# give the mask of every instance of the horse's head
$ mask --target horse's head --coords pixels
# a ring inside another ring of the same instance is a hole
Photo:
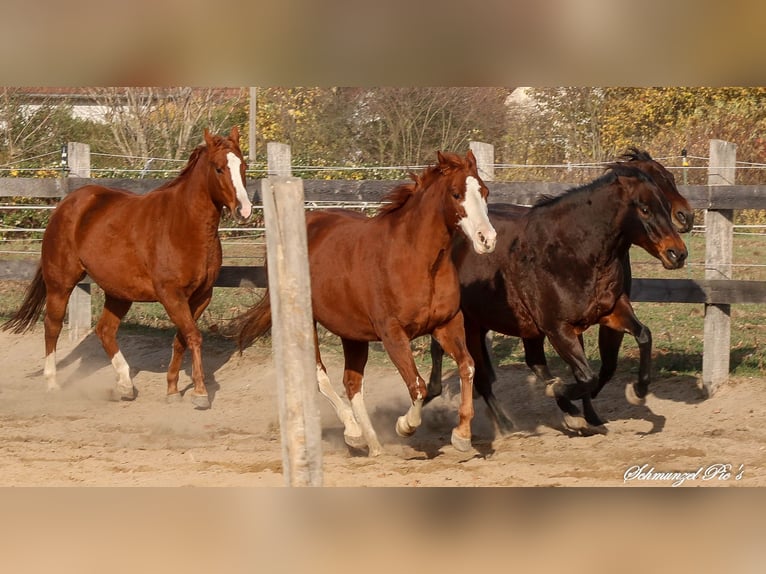
[[[487,204],[488,189],[478,174],[477,164],[473,153],[469,150],[465,159],[455,154],[438,152],[438,170],[442,177],[440,178],[446,197],[445,213],[449,220],[449,225],[459,227],[471,242],[475,251],[480,254],[490,253],[494,250],[496,242],[496,232],[489,220]]]
[[[627,221],[628,236],[631,242],[643,248],[652,255],[660,260],[666,269],[677,269],[683,267],[688,254],[687,248],[673,224],[669,212],[670,204],[654,182],[642,170],[631,173],[617,173],[617,181],[626,195]]]
[[[674,176],[663,165],[652,158],[648,152],[633,147],[620,157],[624,162],[637,167],[649,175],[670,204],[670,214],[674,224],[681,234],[691,231],[694,221],[694,212],[687,199],[682,196],[677,188]]]
[[[227,207],[233,215],[238,215],[245,219],[251,215],[252,205],[248,197],[245,185],[245,163],[239,145],[239,129],[234,125],[228,137],[214,136],[205,128],[204,136],[207,147],[207,154],[210,167],[208,179],[211,195],[216,203]]]

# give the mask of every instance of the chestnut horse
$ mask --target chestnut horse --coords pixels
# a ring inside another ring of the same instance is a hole
[[[652,179],[630,162],[618,162],[610,166],[606,174],[589,184],[572,190],[556,198],[543,200],[530,209],[499,210],[490,217],[498,232],[498,248],[495,253],[481,260],[476,259],[457,241],[452,256],[458,263],[468,348],[476,363],[476,387],[487,403],[501,431],[507,432],[513,425],[497,402],[491,388],[494,377],[484,337],[489,330],[523,338],[528,363],[538,376],[549,382],[547,393],[553,395],[564,414],[564,423],[572,429],[582,430],[603,424],[593,408],[591,398],[599,381],[588,365],[580,336],[591,325],[599,324],[636,337],[641,350],[642,362],[639,384],[644,395],[648,384],[651,338],[649,330],[637,320],[625,290],[624,260],[631,244],[639,245],[670,269],[682,267],[688,253],[670,218],[667,201]],[[572,369],[575,381],[566,383],[551,377],[545,364],[543,342],[546,335],[560,356]],[[428,392],[429,399],[441,393],[441,377],[431,375]],[[584,419],[571,401],[583,399]]]
[[[70,294],[86,274],[103,289],[105,296],[104,308],[95,330],[116,372],[118,390],[124,400],[136,397],[129,367],[116,342],[116,331],[134,301],[160,301],[177,328],[167,375],[167,394],[169,399],[181,399],[178,388],[179,370],[187,345],[192,352],[192,404],[198,408],[209,408],[210,404],[204,381],[201,351],[201,335],[195,323],[211,300],[213,285],[221,267],[222,255],[218,227],[223,207],[244,218],[249,217],[252,206],[245,189],[245,163],[240,149],[238,128],[234,126],[228,137],[214,136],[205,130],[205,143],[193,151],[187,164],[177,178],[144,195],[89,184],[67,195],[54,210],[43,236],[40,263],[20,309],[2,328],[19,334],[33,327],[45,306],[45,376],[49,390],[57,389],[55,351]]]
[[[396,421],[396,432],[401,436],[411,436],[421,422],[421,410],[426,394],[426,383],[418,372],[410,346],[411,339],[431,333],[458,364],[461,382],[461,400],[458,426],[452,431],[452,444],[459,450],[469,450],[473,412],[472,387],[474,364],[466,349],[457,270],[449,254],[456,232],[461,231],[476,254],[483,256],[494,249],[497,234],[488,219],[486,201],[488,190],[479,176],[474,155],[470,150],[465,158],[451,153],[438,153],[438,164],[427,168],[410,183],[395,188],[386,198],[389,202],[373,218],[342,209],[309,212],[306,217],[318,383],[320,392],[331,402],[344,426],[346,444],[356,448],[368,447],[370,456],[381,454],[382,447],[372,426],[363,399],[363,375],[368,356],[369,341],[381,341],[406,384],[411,401],[410,409]],[[345,362],[343,382],[350,407],[333,390],[320,356],[316,327],[317,322],[341,338]],[[243,348],[265,333],[272,325],[268,291],[262,300],[232,323]]]

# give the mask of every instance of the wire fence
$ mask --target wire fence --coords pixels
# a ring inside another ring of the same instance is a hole
[[[44,227],[5,223],[4,213],[15,211],[50,212],[55,206],[14,201],[0,203],[0,255],[38,255]],[[95,177],[119,174],[129,177],[166,178],[176,176],[179,166],[187,163],[186,159],[147,157],[98,153],[93,152],[91,156],[109,160],[121,160],[144,164],[141,169],[126,169],[114,167],[102,168],[91,167],[91,174]],[[292,165],[293,173],[321,179],[343,179],[343,174],[362,174],[406,177],[408,173],[422,170],[426,166],[420,165],[367,166],[363,165]],[[593,177],[593,173],[604,169],[606,162],[572,162],[555,164],[496,163],[492,166],[497,180],[503,180],[503,172],[533,171],[537,173],[558,171],[570,174],[573,185],[581,183],[578,179]],[[18,160],[10,164],[0,165],[0,176],[26,176],[52,177],[66,175],[61,163],[44,160],[59,159],[60,152],[51,152]],[[224,220],[218,230],[222,233],[224,245],[263,245],[263,217],[252,217],[249,223],[231,226]],[[707,173],[709,158],[701,156],[678,156],[655,157],[673,174],[683,174],[694,171]],[[370,201],[334,201],[330,202],[306,201],[306,209],[337,208],[353,209],[370,213],[382,204]],[[743,223],[734,225],[734,235],[744,237],[757,237],[766,240],[766,223]],[[737,170],[752,170],[764,174],[757,177],[766,182],[766,163],[736,161]],[[266,166],[247,169],[249,177],[259,178],[268,176]],[[697,224],[693,230],[693,234],[705,234],[705,224]],[[38,161],[37,167],[16,167]],[[166,165],[168,169],[152,168],[151,165]],[[253,205],[255,211],[262,210],[262,205]],[[701,165],[689,165],[690,160]],[[700,265],[690,261],[691,266]]]

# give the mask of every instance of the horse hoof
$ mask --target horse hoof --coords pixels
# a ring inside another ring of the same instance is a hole
[[[514,433],[514,426],[512,422],[508,419],[501,419],[499,418],[495,420],[495,427],[498,433],[502,436],[508,436]]]
[[[200,410],[209,409],[211,405],[209,399],[207,395],[199,395],[191,394],[191,400],[192,404],[195,408]]]
[[[581,430],[581,434],[584,436],[607,435],[609,431],[607,427],[603,424],[599,425],[590,425],[585,429]]]
[[[633,384],[628,384],[625,388],[625,392],[626,400],[631,404],[637,406],[644,406],[646,403],[646,398],[638,396],[638,395]]]
[[[135,391],[134,387],[124,387],[118,386],[118,391],[120,400],[127,401],[131,401],[135,399]]]
[[[407,438],[413,435],[417,427],[412,427],[407,421],[405,415],[401,415],[397,420],[395,428],[397,435],[403,438]]]
[[[368,452],[368,456],[371,457],[377,457],[381,455],[383,451],[381,446],[377,446],[375,447],[370,447]]]
[[[362,435],[356,436],[349,435],[344,433],[344,440],[347,445],[352,448],[357,449],[362,449],[366,447],[367,443]]]
[[[545,389],[545,395],[550,398],[556,398],[557,396],[555,391],[558,386],[563,385],[562,378],[557,377],[547,381]]]
[[[170,404],[174,404],[181,403],[183,399],[181,394],[179,393],[181,392],[177,392],[170,394],[166,395],[166,403]]]
[[[453,429],[451,436],[451,443],[455,449],[461,452],[468,452],[472,449],[471,438],[465,438],[457,434],[457,429]]]
[[[576,432],[580,432],[593,427],[591,427],[583,416],[577,416],[571,415],[567,413],[563,413],[563,422],[565,427],[570,430]]]

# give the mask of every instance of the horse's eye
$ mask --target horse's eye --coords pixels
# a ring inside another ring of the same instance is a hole
[[[640,208],[642,214],[645,215],[649,215],[649,209],[647,206],[643,205],[641,205]]]
[[[453,192],[452,196],[453,196],[454,199],[459,200],[461,196],[462,195],[458,192]]]
[[[216,172],[219,174],[223,174],[224,170],[223,168],[217,167],[216,168]]]

